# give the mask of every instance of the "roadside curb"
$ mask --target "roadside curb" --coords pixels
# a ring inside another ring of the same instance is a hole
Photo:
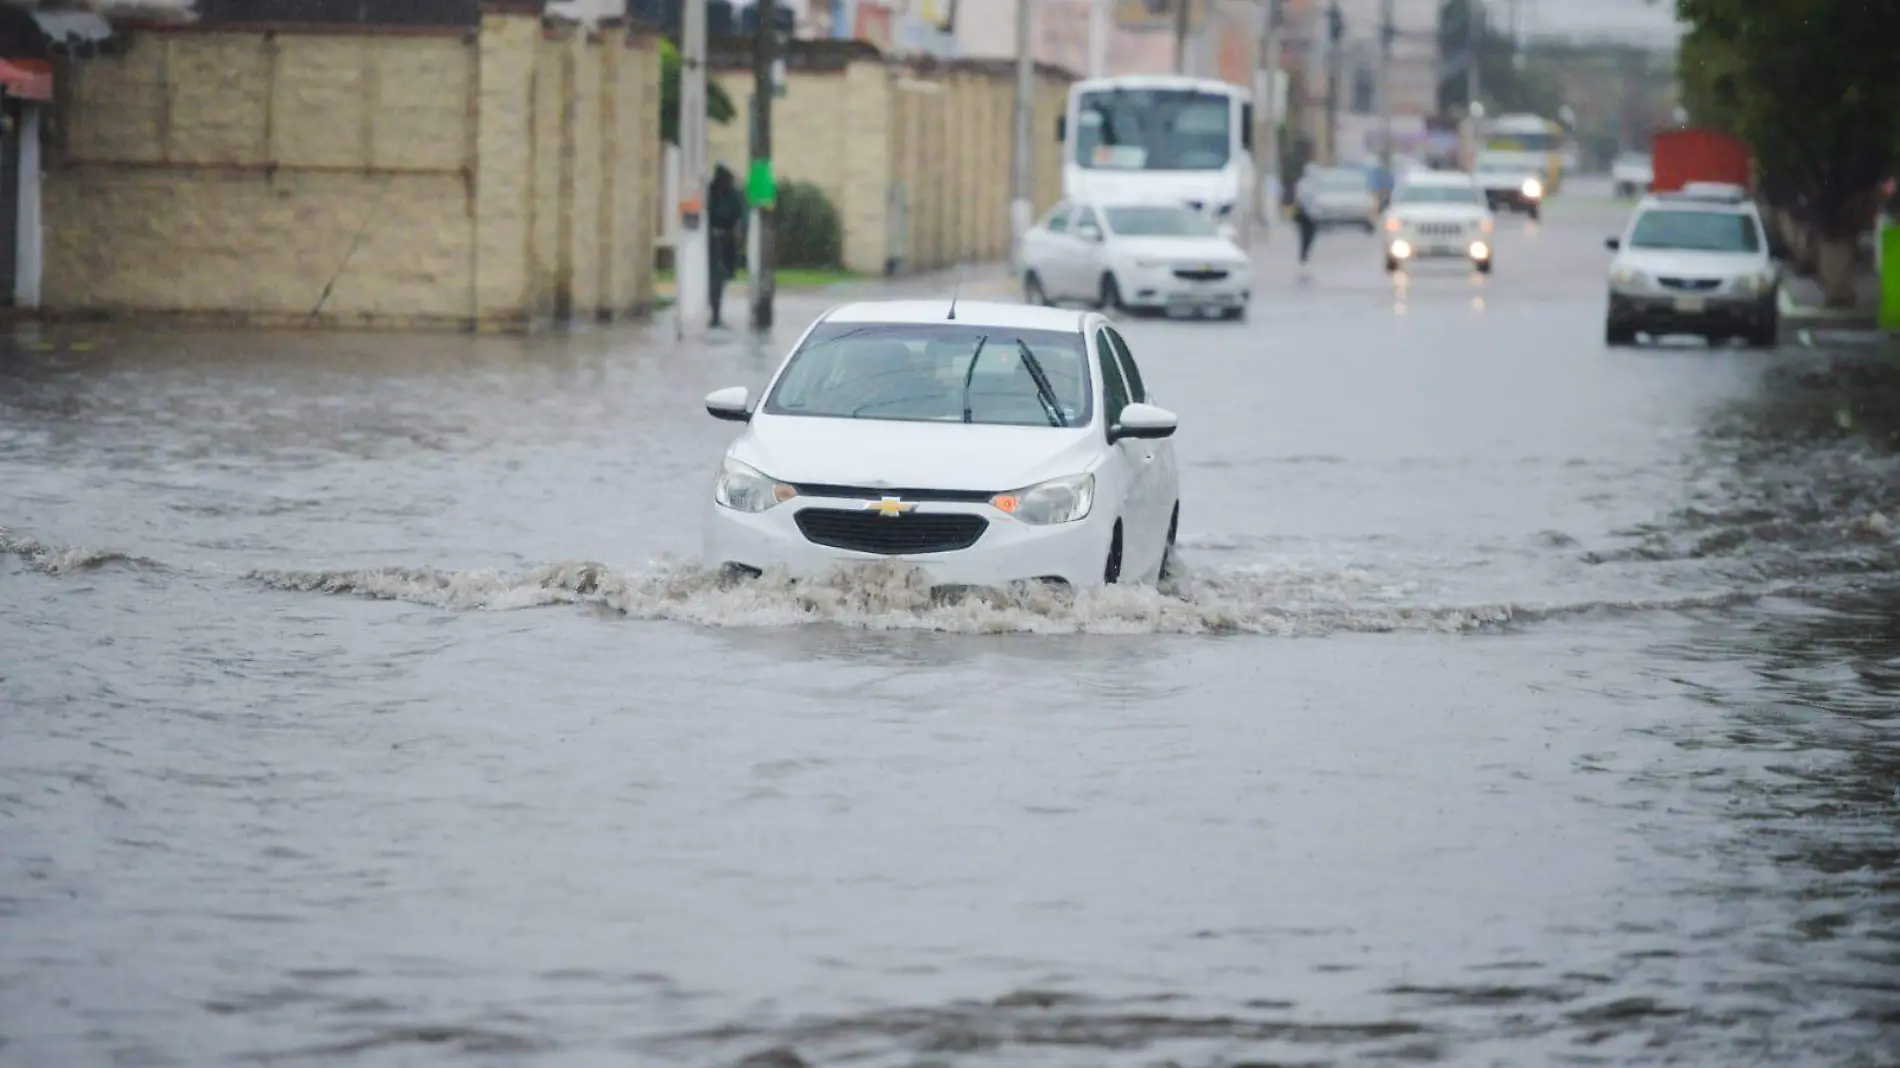
[[[1848,326],[1872,329],[1877,325],[1878,317],[1876,310],[1858,308],[1840,309],[1814,305],[1797,304],[1784,286],[1778,290],[1777,303],[1778,312],[1786,319],[1798,322],[1811,322],[1835,327]]]

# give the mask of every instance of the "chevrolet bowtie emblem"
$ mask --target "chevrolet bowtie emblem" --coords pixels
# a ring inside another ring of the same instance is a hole
[[[874,510],[884,517],[893,518],[908,513],[916,507],[914,503],[907,502],[895,497],[884,497],[877,501],[865,505],[866,510]]]

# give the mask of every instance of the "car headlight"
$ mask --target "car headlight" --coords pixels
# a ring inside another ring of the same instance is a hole
[[[792,486],[771,479],[750,466],[728,457],[724,462],[714,488],[714,498],[718,505],[743,513],[760,513],[797,496],[796,491]]]
[[[1538,198],[1542,196],[1544,191],[1543,183],[1535,178],[1526,178],[1521,187],[1524,195],[1531,198]]]
[[[1611,270],[1610,279],[1612,283],[1618,285],[1641,286],[1646,284],[1646,279],[1642,272],[1627,268],[1618,267]]]
[[[1738,290],[1751,291],[1757,295],[1766,294],[1772,291],[1778,278],[1773,270],[1768,270],[1737,278],[1735,285]]]
[[[1023,522],[1035,525],[1048,525],[1072,522],[1085,518],[1091,511],[1095,489],[1095,480],[1092,473],[1051,479],[1028,488],[996,495],[990,502],[993,507]]]

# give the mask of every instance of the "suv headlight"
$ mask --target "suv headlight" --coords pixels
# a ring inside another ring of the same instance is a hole
[[[1049,480],[1025,489],[1001,494],[990,499],[991,506],[1030,525],[1048,525],[1072,522],[1085,518],[1091,511],[1095,489],[1095,480],[1092,472]]]
[[[714,488],[715,501],[718,505],[744,513],[760,513],[780,503],[793,499],[797,494],[792,486],[774,481],[750,466],[728,457],[723,463]]]

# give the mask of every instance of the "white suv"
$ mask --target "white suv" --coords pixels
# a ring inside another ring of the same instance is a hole
[[[1420,172],[1404,176],[1395,189],[1383,221],[1386,271],[1395,272],[1406,261],[1428,258],[1468,258],[1479,272],[1490,273],[1493,262],[1492,240],[1496,220],[1483,191],[1471,175],[1461,172]]]
[[[1649,195],[1639,203],[1623,236],[1607,240],[1608,247],[1619,252],[1610,265],[1606,341],[1610,345],[1634,344],[1638,334],[1691,333],[1713,341],[1739,336],[1755,347],[1773,347],[1779,336],[1778,294],[1780,273],[1771,259],[1760,213],[1739,188],[1702,186],[1681,193]]]

